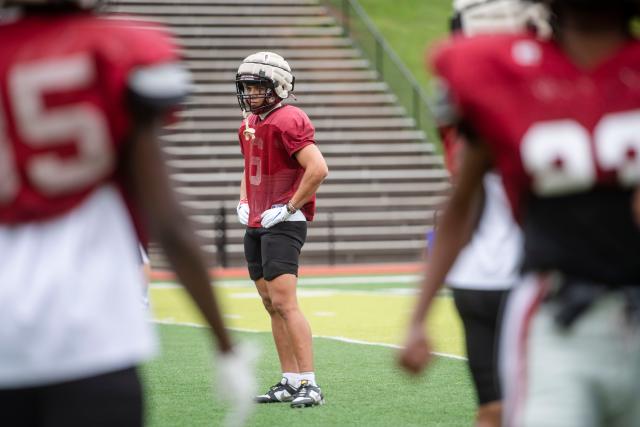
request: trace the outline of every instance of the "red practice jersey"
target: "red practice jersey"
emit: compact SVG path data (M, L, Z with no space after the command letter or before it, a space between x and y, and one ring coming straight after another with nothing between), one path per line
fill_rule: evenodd
M176 61L176 49L167 35L158 28L116 19L106 19L86 12L65 15L28 16L0 26L0 151L0 223L18 223L48 219L71 210L102 184L115 179L121 151L131 128L127 98L128 78L138 69Z
M528 35L501 35L454 39L438 51L433 59L433 65L452 104L448 116L470 128L490 148L496 168L500 171L513 210L525 230L525 269L559 269L567 273L602 281L640 283L640 233L631 216L631 193L640 183L640 43L632 40L592 69L586 70L574 65L554 41L540 41Z
M239 130L239 139L242 153L244 157L246 190L250 210L249 227L260 227L261 213L275 205L284 205L289 201L299 186L304 170L293 156L304 147L315 143L315 130L307 115L296 106L284 105L267 115L263 121L258 115L249 115L249 126L255 129L255 138L247 140L244 135L245 126L244 121ZM315 196L300 209L309 222L313 219L315 211Z

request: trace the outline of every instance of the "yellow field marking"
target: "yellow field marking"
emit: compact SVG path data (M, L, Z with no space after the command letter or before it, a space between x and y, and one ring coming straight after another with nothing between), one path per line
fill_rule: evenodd
M299 302L310 323L314 335L342 337L354 340L398 345L402 344L405 334L405 327L416 296L395 293L356 291L308 290L302 288L299 292ZM218 288L217 292L225 314L225 320L230 327L270 332L270 321L255 290L250 288ZM436 298L431 314L429 328L437 352L460 356L464 356L464 345L460 322L451 298ZM152 305L155 319L183 323L204 324L182 288L151 288Z

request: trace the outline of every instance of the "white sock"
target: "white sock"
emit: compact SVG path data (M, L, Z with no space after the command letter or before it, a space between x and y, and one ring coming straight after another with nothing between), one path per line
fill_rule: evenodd
M300 374L296 373L287 372L283 373L282 372L282 377L286 379L290 385L296 388L298 388L300 379L299 378Z
M311 385L316 386L317 386L315 376L315 372L303 372L299 374L299 379L300 381L307 380Z

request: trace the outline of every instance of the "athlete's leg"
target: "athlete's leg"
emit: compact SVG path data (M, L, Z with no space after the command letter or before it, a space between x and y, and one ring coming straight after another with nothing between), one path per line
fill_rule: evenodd
M273 227L261 238L262 265L271 305L277 314L283 320L299 370L299 385L290 405L295 408L309 407L325 403L321 388L316 384L313 360L312 338L310 327L298 304L296 292L299 254L306 237L306 222L284 222Z
M264 306L270 317L273 337L281 367L283 373L298 373L300 372L287 329L284 318L275 310L267 288L267 283L263 277L255 281L255 284Z
M582 318L577 320L570 330L561 330L554 321L555 310L552 303L544 302L533 316L528 336L526 360L527 368L524 385L522 418L518 424L524 427L534 427L542 425L553 427L594 427L600 425L601 411L594 380L591 375L591 369L598 366L593 363L599 356L594 357L595 348L591 344L605 346L606 342L597 343L597 339L591 343L591 338L576 334L577 327L582 326L590 313L585 313ZM608 362L601 360L603 369Z
M607 336L601 340L601 345L597 347L596 352L601 353L600 358L591 369L600 386L605 415L602 424L608 427L623 427L640 426L640 359L640 320L637 316L639 291L635 289L628 289L610 297L610 301L599 301L594 311L599 309L604 313L608 313L609 327ZM597 319L597 326L602 327L605 320ZM594 329L596 326L587 324L583 329Z
M475 423L475 427L498 427L502 425L502 401L494 401L479 405L477 410Z
M261 240L265 233L265 229L247 229L244 240L245 256L247 260L249 273L255 284L264 306L271 319L272 332L284 379L272 387L265 393L256 397L256 403L270 403L290 401L297 390L298 375L299 371L295 355L290 342L284 319L276 312L270 299L266 281L263 276Z
M506 291L494 290L453 289L454 301L464 325L466 344L469 366L477 393L478 405L475 427L499 427L501 423L501 395L497 372L497 341L499 333L499 312Z
M269 293L274 309L284 321L300 371L299 381L299 387L290 405L294 408L301 408L324 404L324 396L322 390L316 383L313 360L312 336L310 327L298 304L296 292L297 277L293 274L287 273L277 276L268 282Z
M298 372L313 372L312 342L310 326L299 308L296 292L299 254L306 237L306 222L284 222L270 228L261 240L262 265L265 279L267 284L268 294L272 307L283 320L297 364Z
M298 304L296 292L297 277L293 274L282 274L267 283L271 303L274 310L282 320L288 334L295 359L297 362L297 372L313 372L313 358L311 330L308 322L301 310Z

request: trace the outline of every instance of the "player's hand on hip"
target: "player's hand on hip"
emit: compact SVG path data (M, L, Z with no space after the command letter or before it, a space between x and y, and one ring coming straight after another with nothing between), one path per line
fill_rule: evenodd
M241 427L246 423L255 408L255 398L257 391L257 385L255 373L255 364L259 354L259 349L253 344L245 342L235 346L229 353L218 354L215 367L215 391L217 398L228 405L227 413L223 425L227 427Z
M269 228L279 223L287 220L291 215L288 210L286 205L269 209L263 212L261 216L261 225L265 228Z
M248 204L247 201L241 200L237 206L236 210L239 222L244 225L248 225L249 219L250 209Z
M431 351L431 346L428 338L425 332L423 325L410 326L409 332L404 347L400 351L398 357L398 364L412 375L417 375L425 368L432 358Z

